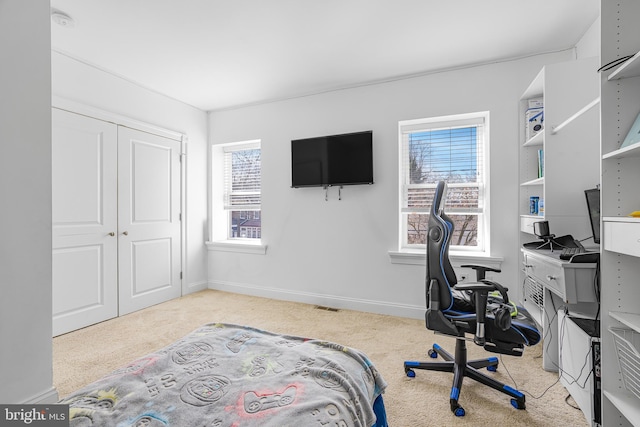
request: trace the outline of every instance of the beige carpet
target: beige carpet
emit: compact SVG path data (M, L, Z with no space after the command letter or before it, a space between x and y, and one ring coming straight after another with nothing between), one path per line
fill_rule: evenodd
M457 418L449 410L449 398L452 376L447 373L418 371L415 379L406 378L403 368L403 360L429 360L425 353L434 341L452 352L455 340L426 331L423 321L347 310L335 312L318 309L311 305L272 300L211 290L207 290L151 307L147 309L54 338L54 384L61 397L142 356L173 342L205 323L220 322L247 325L271 331L332 341L365 351L389 385L384 397L389 423L391 427L435 426L587 426L585 418L572 399L565 401L568 393L557 380L557 374L544 371L541 367L541 345L527 349L521 358L503 356L497 372L491 373L495 378L521 390L527 395L527 410L516 410L509 404L509 397L466 378L459 401L466 411L466 417ZM485 357L487 353L477 346L469 344L469 358ZM516 382L509 378L507 370Z

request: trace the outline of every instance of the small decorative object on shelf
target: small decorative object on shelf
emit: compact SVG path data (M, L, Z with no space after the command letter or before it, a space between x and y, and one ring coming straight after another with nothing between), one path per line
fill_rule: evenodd
M531 196L530 199L530 212L528 212L532 215L538 215L539 203L539 197L537 196Z
M538 158L537 156L538 164L538 178L540 178L544 177L544 150L539 148L538 153Z
M640 113L636 118L632 126L621 145L620 148L623 148L634 144L640 142Z
M530 139L543 130L544 114L544 110L541 106L537 108L530 108L525 112L526 130L526 139Z
M544 216L544 200L542 199L540 199L538 203L538 215L540 216Z

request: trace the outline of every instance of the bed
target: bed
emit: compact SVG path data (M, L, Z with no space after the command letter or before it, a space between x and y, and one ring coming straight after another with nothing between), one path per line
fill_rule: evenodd
M387 422L382 395L387 384L366 356L360 351L330 342L278 334L244 326L217 323L204 325L183 338L153 353L139 359L72 393L59 403L69 405L70 426L147 427L157 426L192 427L297 426L338 426L387 427Z

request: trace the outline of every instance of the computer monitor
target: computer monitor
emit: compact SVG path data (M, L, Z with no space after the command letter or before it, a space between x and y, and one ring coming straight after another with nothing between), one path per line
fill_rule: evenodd
M594 243L600 244L600 191L597 187L593 189L585 190L586 201L588 210L591 228L592 230Z

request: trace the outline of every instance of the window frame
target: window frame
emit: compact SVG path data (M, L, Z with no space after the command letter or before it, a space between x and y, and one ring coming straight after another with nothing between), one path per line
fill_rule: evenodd
M435 188L437 183L419 184L410 184L408 175L411 170L403 164L408 159L405 155L405 148L408 141L405 137L408 133L414 133L445 128L456 128L481 125L475 137L481 140L481 146L477 154L476 162L477 172L481 180L477 185L482 206L479 212L448 210L447 214L451 216L456 214L473 215L478 215L478 221L477 246L450 246L450 253L469 256L489 257L491 252L490 237L490 201L489 164L490 130L489 111L477 112L399 121L398 125L399 169L399 199L398 212L399 216L398 237L399 253L407 253L424 252L426 244L408 243L408 217L411 213L406 206L409 188ZM457 187L468 186L473 183L447 183L451 191ZM429 209L419 209L417 213L428 216Z
M211 186L210 197L211 220L210 225L210 241L206 244L210 250L233 252L241 252L265 254L267 246L262 241L264 223L262 221L263 216L261 212L262 206L261 202L257 209L251 209L246 206L240 206L236 209L228 209L226 197L228 193L225 183L225 157L228 152L241 150L260 149L260 155L262 159L261 139L257 139L230 143L211 145L211 171L210 182ZM261 220L260 232L256 231L257 238L230 237L232 211L243 211L247 217ZM260 181L262 184L262 165L260 167ZM262 192L260 187L260 199L262 196ZM254 212L252 216L249 212Z

